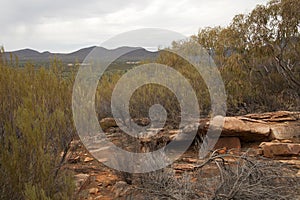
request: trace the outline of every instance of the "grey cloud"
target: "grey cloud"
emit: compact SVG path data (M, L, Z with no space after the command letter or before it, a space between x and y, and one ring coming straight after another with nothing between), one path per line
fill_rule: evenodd
M205 26L224 25L228 24L231 19L235 14L242 13L249 11L258 3L264 3L268 0L246 0L242 1L234 0L182 0L178 1L168 0L111 0L107 1L93 0L86 1L80 0L65 0L61 1L55 0L14 0L1 2L0 13L0 25L1 29L0 44L4 44L9 49L14 49L27 47L31 47L40 50L67 51L76 49L91 44L96 45L117 34L139 28L153 27L170 29L188 35L197 33L198 29Z

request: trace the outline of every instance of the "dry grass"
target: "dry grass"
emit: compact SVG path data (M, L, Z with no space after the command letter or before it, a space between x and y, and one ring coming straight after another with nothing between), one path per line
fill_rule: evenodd
M250 156L246 153L238 156L237 155L225 154L219 155L216 150L206 161L196 167L192 173L185 173L180 176L176 175L172 169L167 169L141 175L139 184L136 188L137 191L144 194L143 199L174 199L178 200L189 199L203 199L223 200L236 199L240 200L263 199L296 199L300 197L300 181L298 177L293 176L293 169L289 166L270 160L254 158ZM211 168L216 167L217 171L209 176L203 176L203 170L207 170L207 167Z

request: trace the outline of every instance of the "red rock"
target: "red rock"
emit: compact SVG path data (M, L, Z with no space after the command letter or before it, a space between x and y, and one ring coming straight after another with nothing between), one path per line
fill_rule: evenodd
M261 147L263 151L263 155L266 157L271 157L269 158L276 156L287 156L296 155L300 155L300 144L286 143L276 143L268 142L264 142L260 144L260 148Z
M224 146L223 148L218 150L218 153L221 154L226 154L227 150L226 146L225 148Z
M195 165L191 164L174 164L173 167L174 170L178 170L182 171L193 170L195 167Z
M234 149L239 150L241 149L241 145L240 140L238 137L220 137L214 148L215 150L218 149L226 148L227 150Z
M259 121L249 120L247 118L241 117L227 117L226 116L225 121L221 135L223 136L227 136L238 137L243 140L248 141L252 141L263 140L268 138L270 134L270 127L267 123L263 123Z
M241 141L250 142L258 142L269 141L273 139L284 140L291 140L295 142L300 141L300 112L294 112L278 111L280 112L275 112L255 114L251 114L243 116L225 117L222 131L221 136L226 137L239 137ZM200 125L198 131L198 135L202 136L206 134L210 121L207 119L203 119L199 121ZM213 125L212 123L211 128L214 129Z
M91 188L90 190L89 188L89 193L92 194L97 194L99 190L98 188Z
M289 140L300 141L300 125L299 120L297 121L289 121L273 124L272 123L271 130L271 137L276 139L283 140Z
M84 162L89 162L94 160L94 158L88 157L87 156L84 160Z
M103 174L99 174L95 177L95 181L99 184L100 183L102 183L102 186L106 187L110 185L113 185L116 181L119 178L115 175L108 174L110 173L108 172L104 172Z

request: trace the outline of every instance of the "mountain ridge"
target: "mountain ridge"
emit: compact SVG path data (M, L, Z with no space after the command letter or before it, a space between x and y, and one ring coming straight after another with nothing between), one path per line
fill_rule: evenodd
M22 63L30 62L37 63L49 63L53 59L58 59L65 63L83 62L84 60L89 54L92 50L97 49L97 56L104 59L109 59L113 58L117 55L123 54L124 52L128 52L123 55L116 60L119 62L136 61L149 60L154 61L158 56L160 51L152 52L147 50L141 47L133 47L123 46L113 49L107 49L103 47L93 46L85 47L69 53L52 53L48 51L40 52L36 50L28 48L7 52L4 53L6 60L12 60L10 59L16 60L16 56L21 64Z

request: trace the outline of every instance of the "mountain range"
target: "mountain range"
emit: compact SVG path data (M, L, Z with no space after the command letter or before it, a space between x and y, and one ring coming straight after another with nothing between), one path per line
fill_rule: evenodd
M82 63L86 57L90 52L96 48L97 52L97 56L104 59L110 59L118 55L123 54L123 52L130 52L125 54L117 59L116 62L122 63L129 62L136 62L146 60L154 61L159 55L159 51L154 52L148 51L146 49L139 47L127 47L125 46L110 50L102 47L90 46L92 47L83 48L73 52L69 53L52 53L48 51L43 52L39 52L35 50L31 49L25 49L14 51L9 52L5 52L5 56L6 60L16 60L16 56L20 64L23 64L27 62L36 63L40 64L41 63L48 63L55 58L62 61L64 63L76 63L74 62Z

